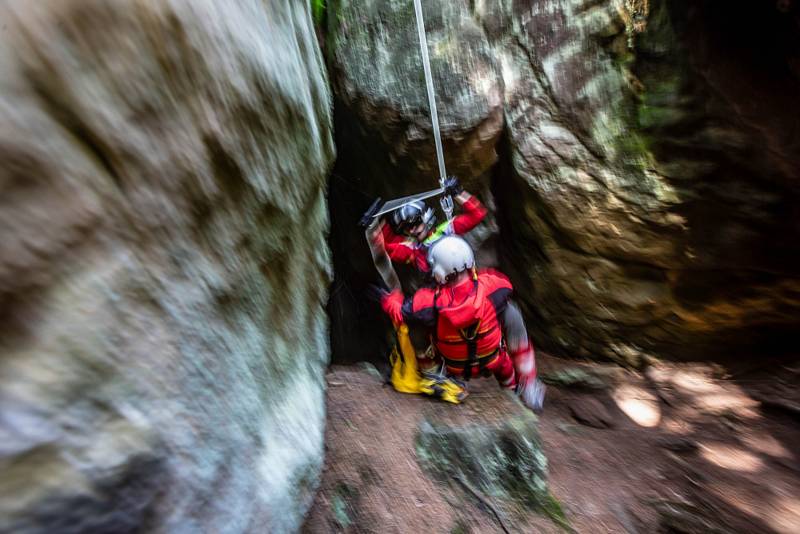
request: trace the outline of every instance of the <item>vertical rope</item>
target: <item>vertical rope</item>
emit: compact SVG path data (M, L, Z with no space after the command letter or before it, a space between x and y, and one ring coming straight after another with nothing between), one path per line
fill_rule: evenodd
M418 34L425 78L428 100L438 162L440 187L444 188L446 177L446 171L437 112L434 89L429 60L428 49L423 16L420 0L414 0L414 4ZM448 220L452 219L453 207L453 203L452 199L448 194L439 199L443 210L444 210Z
M417 27L424 72L426 82L428 99L437 155L440 178L440 184L443 188L446 175L445 164L443 154L435 97L429 59L427 43L422 10L420 0L414 0Z

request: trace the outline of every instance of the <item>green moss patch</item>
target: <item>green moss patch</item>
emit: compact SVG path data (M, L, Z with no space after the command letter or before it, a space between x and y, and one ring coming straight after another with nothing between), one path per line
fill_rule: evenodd
M549 518L555 523L565 528L569 526L560 504L549 492L547 486L547 460L542 450L541 443L536 426L537 420L533 414L525 414L496 424L486 425L471 425L456 427L424 421L420 426L416 441L417 458L423 470L442 483L470 488L505 507L520 513L532 509Z

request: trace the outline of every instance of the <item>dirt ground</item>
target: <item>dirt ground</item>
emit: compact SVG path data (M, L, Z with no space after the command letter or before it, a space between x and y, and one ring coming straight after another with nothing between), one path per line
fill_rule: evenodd
M658 364L639 374L610 365L569 361L539 355L540 372L547 377L582 368L602 383L550 385L539 429L549 464L549 489L561 503L572 530L582 533L723 532L800 534L800 409L800 367L782 366L760 371L729 372L708 364ZM471 533L504 532L493 510L503 510L503 504L477 497L457 485L443 485L427 477L415 460L414 437L423 417L456 423L492 422L525 409L491 379L471 381L468 401L456 406L395 392L378 377L358 366L333 366L328 375L328 424L326 438L326 463L318 495L303 529L307 533L414 533L418 532ZM561 532L566 530L532 511L523 517L504 517L503 525L510 532Z

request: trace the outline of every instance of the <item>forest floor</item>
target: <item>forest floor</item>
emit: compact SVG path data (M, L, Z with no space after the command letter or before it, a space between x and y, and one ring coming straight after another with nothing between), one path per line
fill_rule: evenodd
M455 425L497 421L526 409L511 395L500 390L492 378L471 381L469 397L464 404L454 406L418 396L398 394L365 366L333 366L328 373L328 418L326 436L326 463L319 492L302 532L310 533L454 533L529 532L629 533L688 532L800 533L800 364L772 367L766 370L726 370L710 364L657 364L640 373L605 364L570 361L539 355L540 373L552 382L537 426L549 464L549 489L560 503L570 526L561 526L533 511L501 520L503 507L456 484L442 484L428 477L416 460L414 441L420 422L425 418L444 419Z

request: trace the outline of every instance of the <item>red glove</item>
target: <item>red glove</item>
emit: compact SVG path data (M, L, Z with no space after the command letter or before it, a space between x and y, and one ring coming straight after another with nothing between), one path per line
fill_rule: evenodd
M403 323L402 304L403 306L403 293L399 290L395 290L383 296L381 300L381 304L383 309L390 317L395 325Z

